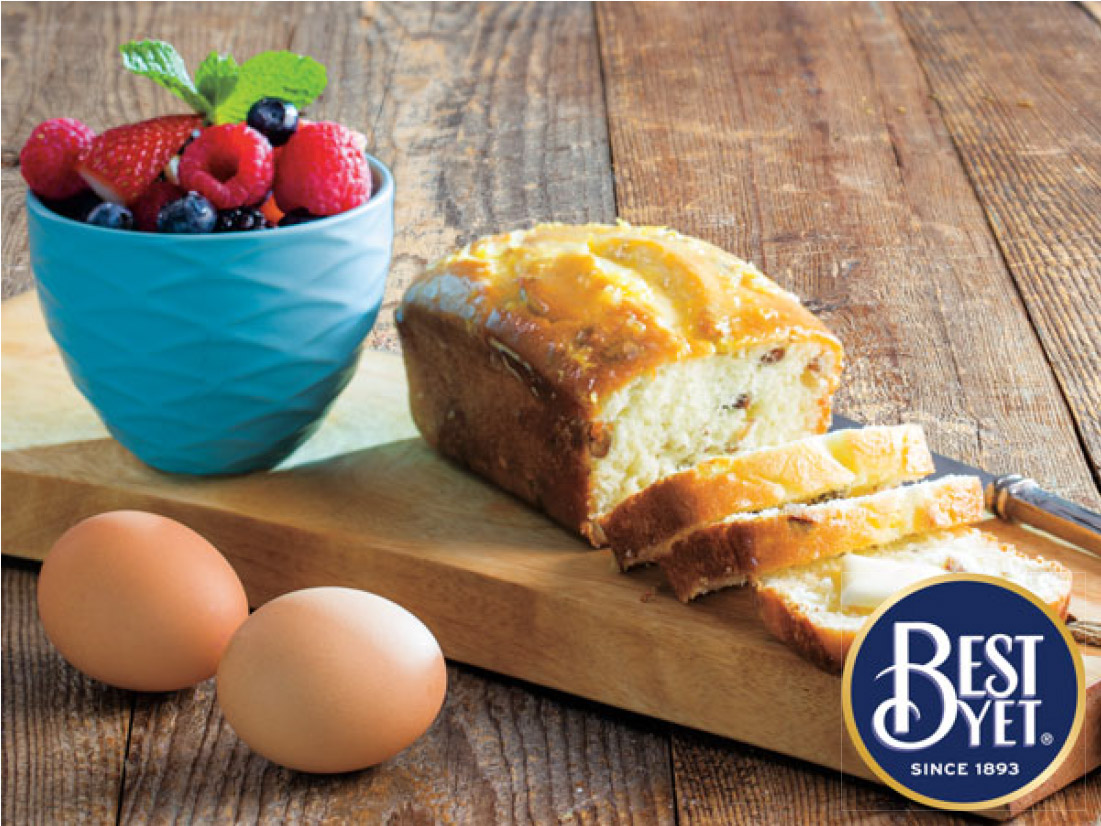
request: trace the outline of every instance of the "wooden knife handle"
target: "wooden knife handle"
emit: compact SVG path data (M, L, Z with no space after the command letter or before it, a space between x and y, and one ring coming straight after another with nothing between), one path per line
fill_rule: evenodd
M1097 554L1101 555L1101 514L1059 497L1041 488L1034 480L1014 474L998 477L988 487L986 493L988 506L1001 518L1020 522L1034 526Z

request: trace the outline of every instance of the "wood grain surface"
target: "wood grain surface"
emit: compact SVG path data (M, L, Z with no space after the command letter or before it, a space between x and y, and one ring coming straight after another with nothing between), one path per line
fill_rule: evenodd
M245 56L266 48L291 47L323 58L335 82L314 114L358 124L396 172L398 233L389 303L425 262L475 234L542 219L624 218L671 224L749 256L809 299L845 339L851 358L843 411L870 421L920 420L937 448L996 470L1025 470L1073 499L1098 504L1098 231L1098 23L1080 7L1056 3L1018 7L933 5L697 7L565 4L541 6L422 4L3 4L2 240L4 296L25 289L29 279L16 157L28 131L42 118L70 114L98 128L175 109L169 96L120 72L113 47L133 35L172 39L192 62L214 47ZM245 822L340 819L361 806L392 822L955 822L944 814L855 810L907 808L899 797L753 749L633 718L467 669L455 669L447 709L430 736L397 765L325 786L284 775L241 752L210 705L209 688L167 699L137 698L127 752L128 699L82 683L46 647L33 616L33 569L4 560L3 816L6 822L112 821L185 821L202 813ZM1088 823L1101 811L1101 784L1095 775L1033 808L1020 819L1029 823ZM392 348L393 333L384 320L371 343Z
M1034 326L1040 338L1083 441L1095 466L1101 461L1101 285L1101 149L1101 28L1077 6L1058 4L1040 9L1031 4L1007 4L995 13L959 5L934 15L928 6L915 5L902 8L902 19L929 78L930 86Z
M3 820L12 823L41 822L111 822L116 816L134 697L126 692L106 687L70 668L48 642L38 622L34 595L37 581L37 567L5 560L3 574L2 623L3 739Z

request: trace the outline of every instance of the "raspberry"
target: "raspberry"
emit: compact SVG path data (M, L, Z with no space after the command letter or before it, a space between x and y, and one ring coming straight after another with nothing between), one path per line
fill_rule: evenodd
M217 208L223 210L255 204L264 199L273 184L274 164L272 147L265 137L247 125L238 123L209 127L185 149L179 165L179 178L182 187L202 194Z
M87 189L87 185L76 171L75 166L80 154L90 146L95 136L94 131L76 119L59 118L46 121L35 127L21 151L19 159L22 175L33 192L46 199L60 200L71 197Z
M136 228L141 231L150 232L156 232L158 215L165 205L182 197L186 193L178 187L167 181L156 181L139 197L132 207Z
M300 122L298 130L282 148L276 170L274 193L279 208L288 213L302 208L315 216L332 215L352 209L367 201L371 193L371 172L354 132L339 124L328 122Z

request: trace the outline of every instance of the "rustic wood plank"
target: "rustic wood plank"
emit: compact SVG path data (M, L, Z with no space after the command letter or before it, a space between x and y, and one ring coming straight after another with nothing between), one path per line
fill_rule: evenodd
M105 823L115 819L132 704L130 694L103 686L71 669L49 644L38 621L35 594L38 566L4 559L2 575L2 783L2 818L5 823Z
M761 6L664 8L639 4L599 4L598 9L620 214L629 220L668 223L756 259L769 273L810 299L844 339L851 357L840 409L872 421L916 420L926 424L935 447L999 471L1029 471L1053 487L1091 504L1099 501L1065 406L976 198L901 27L888 7ZM673 738L679 816L686 822L797 822L821 816L825 805L839 806L844 786L848 808L905 808L898 796L733 745L679 733ZM1061 792L1036 810L1036 822L1057 822L1069 812L1096 811L1101 785L1093 778ZM906 822L909 816L883 815L882 821ZM1035 456L1034 445L1042 441L1049 456Z
M26 238L27 227L25 211L23 207L25 185L17 169L4 167L0 172L0 247L2 278L0 282L0 296L5 299L23 292L32 286L33 280L29 266L29 257Z
M946 122L1069 405L1097 476L1101 477L1101 205L1101 27L1074 3L945 5L906 4L900 8L901 19L914 44Z
M430 731L412 747L381 767L347 775L315 777L281 769L250 752L236 737L218 712L211 681L169 703L146 697L139 700L127 764L127 791L121 814L122 822L233 822L244 823L351 822L399 824L568 822L633 823L672 823L673 807L666 732L658 723L602 710L598 714L582 702L483 675L470 669L450 667L446 707Z
M674 769L677 786L678 822L686 826L720 823L741 826L784 825L798 823L857 823L863 826L966 826L980 822L973 816L931 811L876 784L852 778L840 779L832 772L768 752L700 734L684 732L674 739ZM1095 775L1076 782L1025 811L1012 823L1033 826L1065 826L1091 823L1101 809L1101 783Z

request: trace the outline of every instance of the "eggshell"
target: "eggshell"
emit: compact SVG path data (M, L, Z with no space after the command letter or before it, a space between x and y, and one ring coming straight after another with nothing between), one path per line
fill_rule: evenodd
M217 672L217 695L223 713L235 732L255 751L274 762L303 772L332 773L356 770L380 763L404 749L428 729L442 706L446 689L446 667L439 645L427 627L411 613L387 599L356 589L328 587L302 590L274 599L255 612L235 634Z
M155 514L133 511L115 511L94 516L73 526L58 540L44 561L38 583L38 609L47 637L75 668L103 682L122 688L146 691L169 691L191 686L212 676L231 637L248 615L248 603L242 584L225 558L202 536L178 522Z

